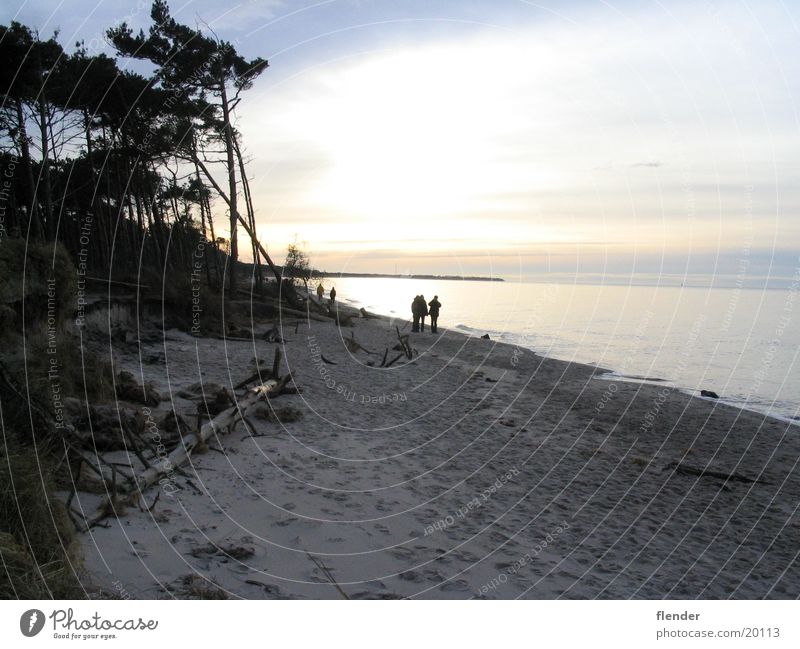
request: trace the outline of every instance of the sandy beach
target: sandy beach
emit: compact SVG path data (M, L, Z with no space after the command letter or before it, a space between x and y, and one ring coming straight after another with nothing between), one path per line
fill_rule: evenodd
M221 385L229 390L254 371L254 357L270 366L277 345L301 393L282 395L253 409L230 431L222 430L170 480L151 512L130 506L124 516L110 518L81 536L87 579L108 595L135 598L206 597L253 598L797 598L800 581L800 476L798 427L655 384L606 380L603 369L545 358L527 350L447 330L409 334L415 356L381 368L385 351L394 359L398 333L411 333L406 320L352 318L352 326L292 317L276 323L285 342L268 344L261 337L274 323L254 322L252 340L203 339L173 329L146 342L114 343L114 366L153 383L164 399L151 415L156 423L173 410L192 423L203 392L209 400ZM90 513L101 496L80 492L74 503ZM133 454L117 453L116 459L139 466ZM143 495L149 505L160 490L157 486Z

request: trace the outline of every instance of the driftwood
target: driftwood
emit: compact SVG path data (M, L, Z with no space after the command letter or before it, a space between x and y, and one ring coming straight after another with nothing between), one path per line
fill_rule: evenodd
M244 388L249 384L258 381L263 382L264 377L270 377L275 379L279 378L279 368L282 356L281 348L275 348L271 375L268 374L259 367L256 372L240 382L233 388L237 390Z
M344 341L345 346L351 353L355 353L359 351L363 351L369 355L377 354L376 353L368 350L355 340L354 336L351 332L351 338L345 338Z
M207 398L205 393L197 405L196 413L197 415L197 428L199 429L201 419L214 417L235 404L235 400L232 394L224 387L220 387L213 396L213 398ZM188 426L183 426L188 429Z
M151 466L149 462L145 457L140 446L136 437L131 432L127 430L123 426L123 434L125 434L136 456L145 468L150 468Z
M212 420L201 427L198 432L186 434L183 438L183 443L156 464L145 470L130 482L123 485L122 492L127 493L133 488L142 492L157 482L165 474L169 473L186 462L194 450L218 432L232 427L243 412L266 396L271 396L271 389L278 385L276 381L271 380L263 384L264 392L251 393L236 405L220 414Z
M276 347L275 360L273 366L273 378L263 381L256 387L250 390L246 397L229 409L224 411L199 429L198 433L191 433L183 438L183 443L159 463L143 472L135 480L138 490L142 491L156 482L162 474L167 473L174 467L178 467L187 461L192 452L198 445L203 444L213 435L222 430L232 430L237 422L245 417L248 409L263 398L272 398L281 394L296 393L296 391L288 387L288 383L292 380L291 373L278 378L278 373L281 356L280 349Z
M413 357L413 351L410 345L409 340L409 334L401 335L399 327L395 326L400 345L402 350L410 361Z
M310 553L306 552L307 555L312 561L317 566L328 581L331 584L336 588L343 598L349 600L350 598L335 579L330 571L321 560Z
M381 367L390 368L391 366L405 355L405 354L401 353L394 358L386 364Z
M180 444L166 456L153 458L150 463L143 461L144 470L136 476L129 476L122 473L112 464L105 461L99 454L95 456L99 462L96 466L86 454L70 445L70 450L99 477L97 482L105 488L106 497L92 516L84 518L85 530L89 530L106 518L122 516L127 506L136 505L141 506L140 501L145 490L160 481L162 477L173 472L186 475L179 467L187 462L195 450L205 445L208 439L222 431L231 432L240 419L246 422L246 414L248 409L263 399L273 398L281 394L296 394L298 389L287 385L292 380L291 373L278 377L277 372L281 357L277 348L273 376L265 381L259 378L259 385L253 388L237 403L225 410L194 432L184 435ZM126 480L118 485L118 474ZM191 480L187 478L187 484L196 489ZM245 385L251 381L247 380L239 385ZM154 507L157 500L150 507Z
M381 368L389 368L402 358L405 357L409 360L413 359L413 350L410 345L409 340L409 334L401 334L399 327L395 327L399 342L391 348L394 350L402 352L387 362L389 347L386 348L380 365Z
M331 313L331 317L333 317L336 323L339 328L348 328L353 326L352 316L348 315L342 315L337 311L335 314Z
M283 343L285 342L281 335L279 330L274 326L260 337L267 342L272 343Z
M328 315L328 310L327 306L320 301L315 300L310 294L307 301L307 308L310 313L311 306L313 306L316 312L320 314Z
M119 399L134 402L147 406L156 407L161 401L161 396L154 388L151 383L139 384L131 373L126 371L122 371L117 374L115 381L115 386L116 394Z
M696 467L678 462L673 462L664 467L664 470L673 469L676 473L723 480L725 482L731 481L736 482L764 484L770 484L769 482L759 479L749 478L737 473L727 473Z
M249 384L262 379L262 377L267 376L267 372L262 372L260 369L254 373L243 380L235 386L234 386L236 390L242 389ZM278 351L276 348L276 352Z
M97 465L89 455L64 438L64 443L68 450L78 461L77 471L78 475L78 481L93 491L100 493L106 492L108 483L116 486L118 472L126 480L125 487L126 491L131 489L134 483L134 477L118 471L115 465L109 462L99 453L94 453L93 457L97 459ZM94 475L82 475L81 469L84 465Z

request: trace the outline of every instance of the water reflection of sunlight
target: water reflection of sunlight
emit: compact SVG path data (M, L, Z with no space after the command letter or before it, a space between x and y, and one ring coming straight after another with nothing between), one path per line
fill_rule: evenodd
M440 323L443 328L458 328L472 334L490 333L491 338L535 350L539 354L582 363L592 363L630 375L658 377L690 389L713 387L733 400L764 411L775 409L791 414L800 388L800 378L793 363L794 354L774 354L767 369L762 363L786 301L786 290L766 291L669 287L426 280L345 278L325 281L328 286L335 282L339 299L406 321L411 318L410 305L415 295L422 292L428 301L437 294L442 305ZM782 341L788 350L800 348L800 328L785 329ZM754 388L753 375L764 378Z

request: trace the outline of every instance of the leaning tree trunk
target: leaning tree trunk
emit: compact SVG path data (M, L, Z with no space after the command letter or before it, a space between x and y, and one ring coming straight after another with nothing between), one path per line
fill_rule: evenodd
M282 278L281 274L276 267L267 252L245 220L237 211L235 213L239 221L249 236L256 242L261 253L274 275L277 281L279 286L281 286ZM201 160L195 157L195 161L201 169L206 177L223 200L230 206L231 202L229 198L205 165ZM286 296L290 303L296 306L302 306L301 301L290 283L286 288Z
M50 138L48 132L48 124L47 109L44 96L44 88L42 87L39 93L38 103L40 132L42 152L42 162L41 175L43 179L43 187L45 210L45 225L47 236L49 240L55 240L56 232L56 226L52 206L52 193L49 161L50 149Z
M97 172L94 159L94 148L91 133L91 118L88 110L84 109L84 118L85 134L87 149L87 155L91 176L91 201L92 211L94 218L93 229L100 228L103 221L102 216L102 210L99 201L100 176ZM100 267L106 267L105 260L100 260ZM103 254L101 249L100 254Z
M20 144L20 149L23 160L23 165L29 187L30 195L30 214L29 212L31 236L35 239L39 239L43 237L44 233L39 211L38 206L36 187L33 176L32 166L25 119L21 100L17 99L16 106Z
M223 115L223 128L227 159L229 194L230 198L228 202L230 211L230 248L229 287L231 294L235 294L237 286L236 278L237 274L236 269L238 257L237 224L239 218L237 208L237 187L233 141L233 131L230 119L230 111L224 77L221 81L221 99Z
M240 147L237 139L233 139L236 150L244 195L250 228L256 233L255 214L249 184ZM256 287L260 293L263 288L263 282L261 258L258 246L255 240L251 238L254 269L256 273Z

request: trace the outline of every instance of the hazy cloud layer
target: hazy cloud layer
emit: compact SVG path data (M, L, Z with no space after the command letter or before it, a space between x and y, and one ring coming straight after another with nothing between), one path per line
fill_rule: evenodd
M451 263L454 253L483 273L476 253L504 259L523 250L520 264L536 273L543 248L559 248L558 260L572 254L571 267L605 267L592 250L605 246L626 261L620 267L658 271L661 256L693 258L692 268L716 269L710 252L720 250L735 258L741 250L770 254L800 248L800 143L797 99L800 94L797 8L780 2L628 3L423 2L258 0L223 6L208 0L172 2L173 12L186 22L205 21L248 56L269 56L272 65L241 103L239 123L248 150L261 235L278 251L297 233L318 255L318 264L334 268L341 260L336 247L352 246L348 262L393 268L392 254L420 273ZM45 34L60 25L63 42L94 38L114 20L146 25L149 2L106 2L44 2L3 9L2 16L38 25Z

